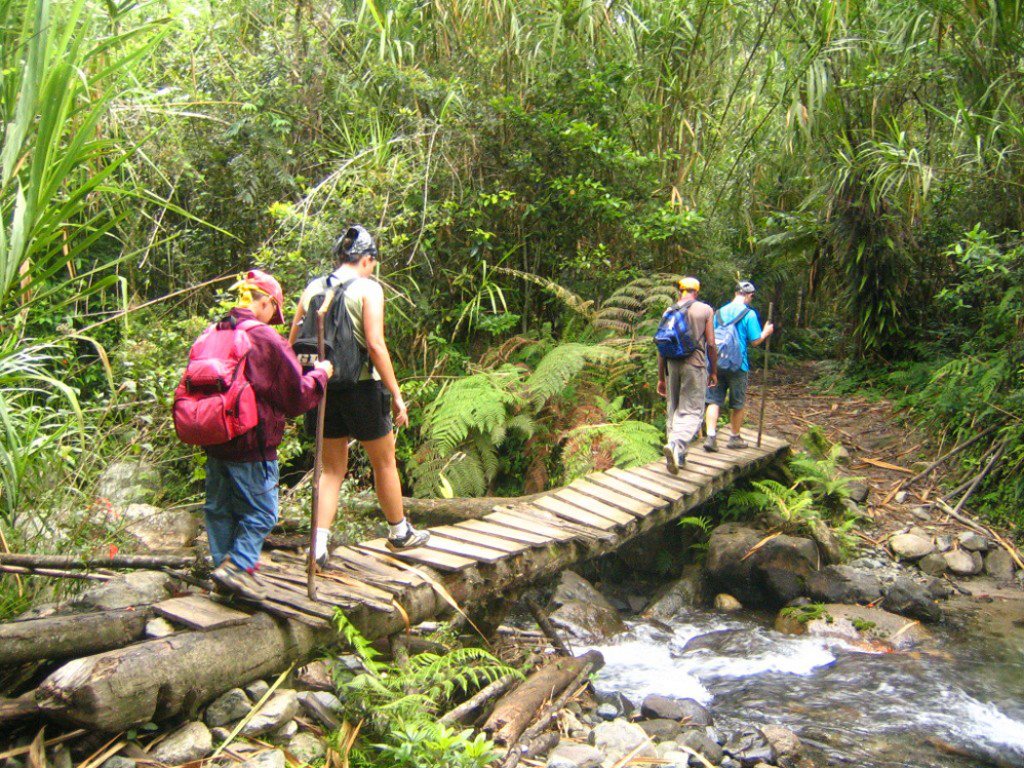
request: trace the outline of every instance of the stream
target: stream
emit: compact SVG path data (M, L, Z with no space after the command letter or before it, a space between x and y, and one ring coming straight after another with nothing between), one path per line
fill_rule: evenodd
M961 637L956 631L937 626L935 646L926 651L876 654L860 651L831 638L784 635L773 630L767 619L750 613L728 614L696 610L680 614L664 628L632 622L629 632L607 645L593 646L604 654L606 663L595 684L600 692L620 691L637 704L650 693L693 698L711 709L719 727L727 731L748 724L779 724L794 730L806 744L822 753L829 765L855 765L864 768L974 768L981 765L1024 766L1024 652L986 637Z

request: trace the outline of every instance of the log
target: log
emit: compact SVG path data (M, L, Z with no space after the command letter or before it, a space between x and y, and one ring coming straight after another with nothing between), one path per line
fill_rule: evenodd
M557 659L532 675L523 683L500 700L481 730L500 745L510 745L517 741L545 703L555 698L575 680L583 669L589 667L598 668L603 665L603 658L598 651L590 651L581 656Z
M35 716L39 714L39 707L35 700L34 692L12 699L0 698L0 724L30 717Z
M0 565L12 565L33 568L54 568L67 570L100 568L105 569L158 569L162 567L172 567L179 568L188 567L196 562L196 558L191 556L116 555L112 557L100 557L88 558L58 555L43 555L16 553L0 553Z
M152 615L149 607L141 606L137 608L92 612L18 621L0 624L0 667L31 661L72 658L124 646L143 637L146 622Z
M494 681L479 691L467 700L446 713L439 719L439 723L447 725L457 722L463 722L490 701L501 695L515 683L521 679L519 675L508 674Z
M563 656L573 656L572 652L561 637L557 630L551 623L549 618L542 608L531 596L525 596L524 602L535 621L550 641L555 649Z

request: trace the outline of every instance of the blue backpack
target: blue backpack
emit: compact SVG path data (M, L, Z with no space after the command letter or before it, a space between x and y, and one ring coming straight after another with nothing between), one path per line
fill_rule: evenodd
M720 310L716 315L715 339L718 352L718 370L737 371L742 370L743 354L743 346L736 328L737 324L752 310L747 306L740 314L728 323L722 324Z
M672 306L664 313L658 328L653 338L660 356L666 359L680 359L688 357L697 349L697 343L691 334L687 318L687 312L695 300L691 300L679 305Z

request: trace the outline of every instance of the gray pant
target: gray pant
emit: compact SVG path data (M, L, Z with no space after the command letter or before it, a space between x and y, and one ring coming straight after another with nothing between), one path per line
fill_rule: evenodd
M706 367L693 365L684 360L666 360L667 374L667 420L666 427L668 443L676 445L685 450L689 442L697 435L703 420L704 403L708 376Z

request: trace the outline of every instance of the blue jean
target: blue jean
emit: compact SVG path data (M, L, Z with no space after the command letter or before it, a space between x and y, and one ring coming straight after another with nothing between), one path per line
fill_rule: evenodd
M219 565L228 556L237 567L249 570L254 568L259 557L265 538L277 521L279 468L277 461L227 462L208 455L206 466L206 499L204 510L210 550L215 565Z

